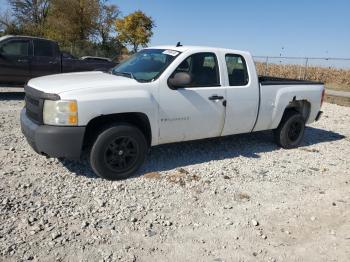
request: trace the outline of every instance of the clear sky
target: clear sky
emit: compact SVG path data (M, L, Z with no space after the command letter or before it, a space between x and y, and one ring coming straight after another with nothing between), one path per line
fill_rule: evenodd
M152 16L157 25L152 40L152 45L167 44L175 44L180 40L183 44L206 45L247 50L256 55L279 55L284 46L283 56L350 57L350 0L235 0L123 0L111 0L118 5L124 15L139 9Z
M110 0L110 2L117 4L124 15L139 9L152 16L156 23L151 45L174 44L179 41L185 44L215 46L247 50L256 55L279 55L283 46L282 56L350 57L350 0L208 0ZM5 7L6 0L0 0L0 9Z

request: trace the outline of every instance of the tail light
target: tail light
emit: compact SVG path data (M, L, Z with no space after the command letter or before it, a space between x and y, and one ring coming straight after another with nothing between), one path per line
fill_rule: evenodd
M323 89L321 99L321 106L322 106L324 99L325 93L325 89Z

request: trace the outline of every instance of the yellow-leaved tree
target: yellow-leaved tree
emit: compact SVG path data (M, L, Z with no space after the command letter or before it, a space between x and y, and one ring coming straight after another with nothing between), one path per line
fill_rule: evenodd
M130 14L121 19L116 19L116 30L118 34L118 40L123 44L132 46L133 52L137 52L140 46L145 47L149 43L151 38L153 34L153 29L155 26L153 19L141 11L137 11Z

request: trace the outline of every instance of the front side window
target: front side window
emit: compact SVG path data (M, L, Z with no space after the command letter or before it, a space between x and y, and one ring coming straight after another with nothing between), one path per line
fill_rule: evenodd
M53 57L54 55L54 50L53 45L51 42L43 40L34 40L34 56L49 57Z
M2 55L19 56L28 56L29 54L29 41L25 40L13 40L3 44L0 48L1 52Z
M133 78L141 82L149 82L154 80L158 78L162 73L174 60L180 53L180 52L172 50L160 49L146 49L137 53L130 58L124 62L117 66L112 70L112 74L125 76Z
M192 82L187 87L206 87L219 86L220 84L219 71L217 59L215 53L198 53L190 56L181 63L175 71L172 76L179 72L185 72L190 74Z
M228 73L230 86L243 86L247 85L249 81L249 77L245 60L242 56L233 54L227 54L225 57Z

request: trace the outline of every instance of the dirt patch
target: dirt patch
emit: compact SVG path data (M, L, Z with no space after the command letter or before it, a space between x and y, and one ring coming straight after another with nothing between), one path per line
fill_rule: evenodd
M251 198L249 194L245 192L240 192L236 194L235 195L235 200L238 201L244 202L246 201L250 201Z
M325 95L325 101L329 103L336 104L342 106L350 107L350 98L346 97L333 96L329 95Z
M152 179L159 179L161 178L161 174L157 172L149 172L151 173L147 173L143 175L143 178Z
M195 174L191 174L186 170L182 168L180 168L167 175L166 178L169 182L178 184L185 187L186 183L194 181L198 181L200 180L199 176Z

